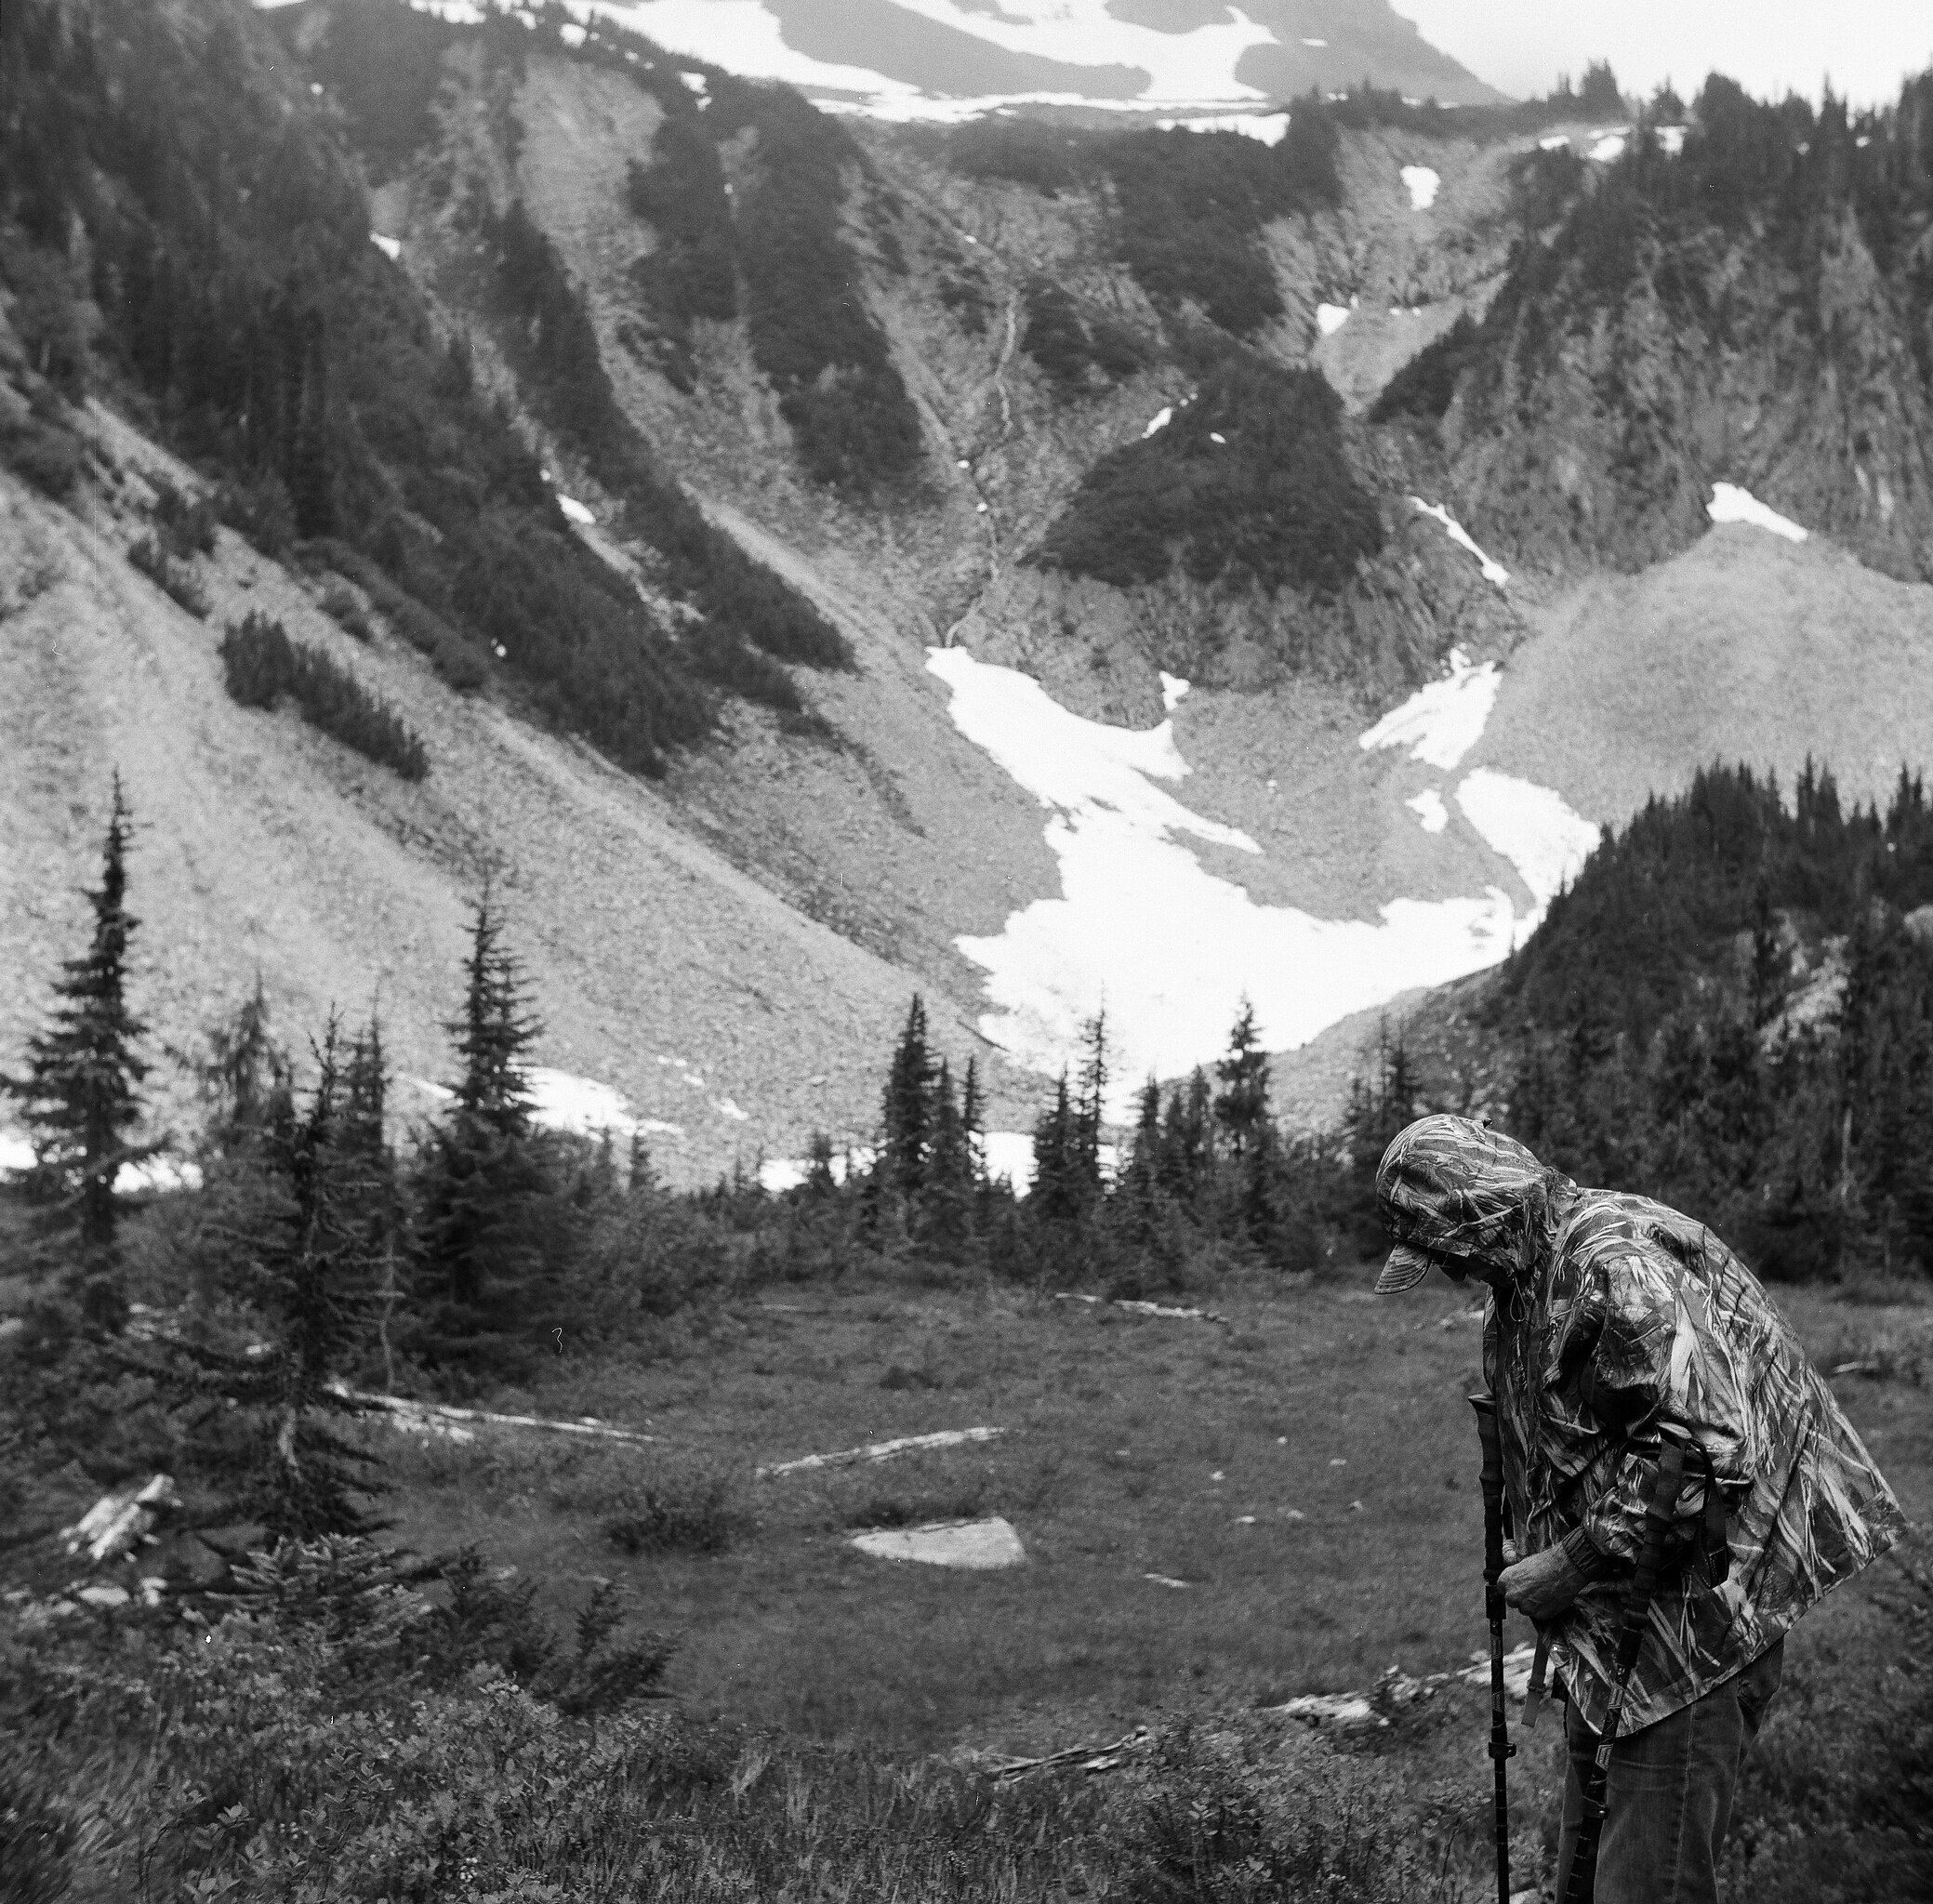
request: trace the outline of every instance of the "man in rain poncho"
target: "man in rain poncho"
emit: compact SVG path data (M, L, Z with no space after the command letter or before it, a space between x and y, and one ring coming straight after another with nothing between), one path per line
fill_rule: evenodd
M1581 1188L1516 1142L1466 1117L1437 1115L1411 1123L1389 1144L1377 1175L1379 1208L1397 1244L1375 1286L1381 1293L1413 1288L1431 1269L1489 1285L1483 1358L1496 1409L1517 1553L1499 1582L1508 1601L1551 1633L1551 1667L1567 1696L1569 1758L1558 1868L1561 1884L1582 1818L1581 1788L1609 1699L1624 1588L1638 1555L1661 1420L1692 1435L1673 1534L1613 1751L1596 1871L1596 1904L1702 1904L1712 1899L1739 1767L1780 1682L1783 1634L1812 1604L1892 1546L1905 1525L1898 1503L1851 1426L1752 1273L1706 1227L1642 1197Z

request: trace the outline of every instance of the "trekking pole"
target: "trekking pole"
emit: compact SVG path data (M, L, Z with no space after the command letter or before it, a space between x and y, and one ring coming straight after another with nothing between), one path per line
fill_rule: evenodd
M1510 1891L1507 1799L1505 1761L1516 1752L1507 1739L1503 1632L1507 1607L1498 1581L1503 1567L1504 1506L1501 1448L1495 1400L1489 1393L1468 1396L1476 1415L1482 1451L1481 1483L1485 1515L1485 1555L1486 1611L1490 1639L1491 1725L1489 1752L1494 1766L1494 1821L1498 1904L1509 1904Z
M1569 1870L1561 1896L1564 1904L1591 1904L1595 1889L1595 1862L1606 1810L1606 1795L1613 1744L1619 1731L1630 1679L1639 1653L1679 1490L1689 1434L1675 1424L1660 1422L1661 1450L1657 1475L1646 1513L1646 1528L1636 1570L1627 1592L1610 1699L1582 1798L1582 1814Z

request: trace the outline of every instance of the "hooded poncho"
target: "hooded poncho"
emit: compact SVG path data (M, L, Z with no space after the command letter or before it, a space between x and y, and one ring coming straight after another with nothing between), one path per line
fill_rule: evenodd
M1556 1674L1594 1730L1604 1724L1622 1620L1623 1586L1642 1543L1645 1505L1655 1478L1658 1421L1681 1424L1696 1440L1677 1504L1675 1554L1659 1583L1622 1725L1635 1731L1701 1698L1773 1646L1810 1605L1891 1547L1905 1526L1899 1505L1856 1433L1753 1274L1705 1227L1648 1198L1580 1187L1513 1140L1464 1117L1437 1115L1411 1123L1389 1144L1376 1180L1380 1210L1397 1239L1437 1255L1473 1258L1509 1276L1490 1295L1484 1329L1485 1373L1497 1402L1506 1492L1522 1554L1540 1552L1579 1527L1620 1567L1584 1589L1559 1622L1551 1651ZM1724 1504L1728 1568L1703 1543L1707 1458Z

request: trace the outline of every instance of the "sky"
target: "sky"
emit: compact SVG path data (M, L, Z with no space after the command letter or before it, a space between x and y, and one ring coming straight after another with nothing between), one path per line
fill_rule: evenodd
M1858 104L1878 104L1897 95L1901 77L1933 64L1933 4L1923 0L1393 0L1396 12L1416 22L1424 38L1451 55L1479 77L1516 98L1541 95L1565 72L1578 78L1592 59L1609 59L1623 89L1649 92L1668 77L1688 97L1713 69L1728 73L1756 96L1781 96L1790 89L1816 99L1828 74L1835 92Z

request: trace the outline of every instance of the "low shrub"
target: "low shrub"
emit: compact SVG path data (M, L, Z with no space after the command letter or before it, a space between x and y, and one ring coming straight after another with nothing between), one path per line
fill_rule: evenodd
M152 535L144 536L128 550L128 561L181 607L196 618L206 619L210 606L191 568L169 558Z
M428 755L421 740L391 709L322 651L290 639L281 624L253 612L240 625L230 624L220 647L227 691L241 705L267 708L287 693L310 724L412 782L421 781L428 773Z
M272 470L251 470L223 480L216 493L216 507L219 521L244 536L258 552L278 562L287 553L296 538L295 511L286 486Z
M402 638L430 659L440 678L458 692L470 692L482 686L488 677L488 666L476 645L429 607L399 587L377 562L338 539L322 537L305 546L310 556L351 579Z
M169 555L186 562L196 554L212 555L216 548L218 514L215 505L205 495L189 500L165 478L152 478L157 498L152 516L163 545Z
M1112 1809L1123 1846L1122 1868L1109 1896L1126 1904L1271 1904L1285 1898L1348 1898L1352 1904L1407 1904L1437 1888L1425 1874L1432 1847L1421 1840L1398 1777L1384 1765L1338 1753L1301 1727L1245 1718L1206 1726L1182 1725L1159 1738L1147 1762L1131 1773Z
M1108 387L1116 380L1132 376L1145 365L1147 356L1136 339L1120 326L1098 316L1084 316L1064 288L1043 282L1029 287L1026 299L1027 324L1020 345L1064 394Z
M602 1533L611 1545L629 1555L678 1552L710 1554L724 1551L730 1540L734 1517L733 1487L729 1476L714 1470L661 1469L655 1474L634 1482L622 1490L616 1508L602 1521Z
M346 583L336 581L325 586L320 605L323 612L355 640L367 644L373 640L373 631L366 614L360 600Z
M30 415L0 430L0 461L42 493L57 501L64 499L72 491L83 467L84 452L80 439L56 422Z

